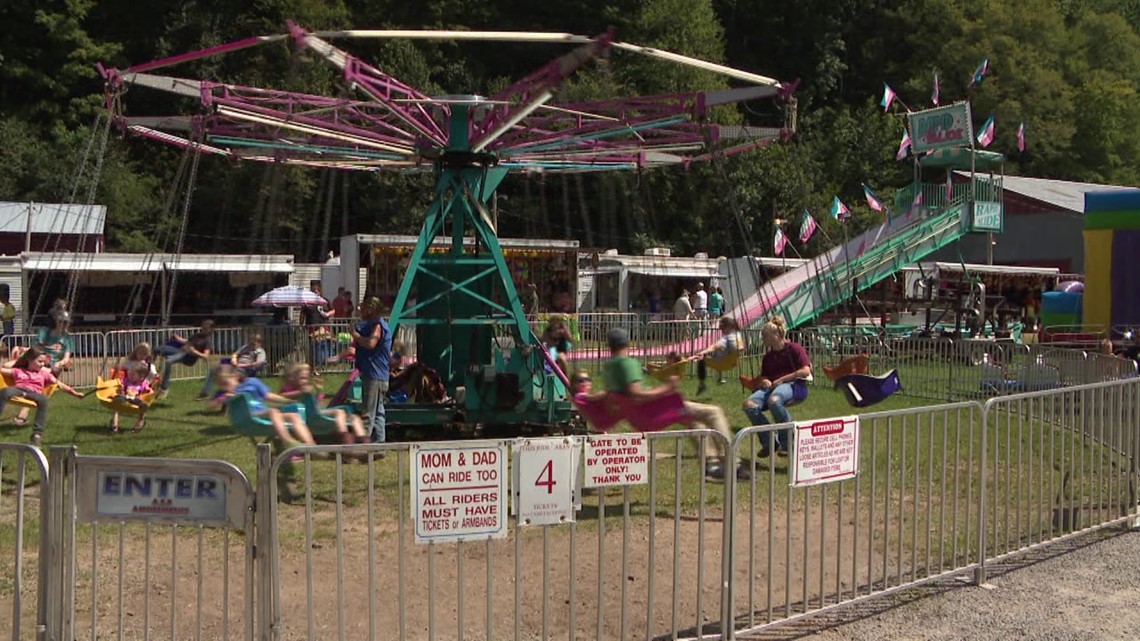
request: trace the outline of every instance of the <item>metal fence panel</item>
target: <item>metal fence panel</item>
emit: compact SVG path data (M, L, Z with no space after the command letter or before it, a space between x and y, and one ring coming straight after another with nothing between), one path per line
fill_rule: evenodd
M860 415L859 474L853 479L800 488L791 487L788 470L795 457L757 459L760 442L777 429L791 428L792 424L750 427L736 435L735 453L749 464L752 479L736 482L732 535L732 601L736 634L743 635L829 608L919 584L979 565L978 534L983 426L981 406L975 402Z
M727 520L723 508L730 486L705 480L703 446L692 452L687 441L713 439L726 449L730 445L716 432L697 430L649 434L650 462L649 484L586 493L577 523L540 527L516 527L513 522L507 539L419 545L414 544L408 478L410 448L406 443L371 446L317 446L292 449L269 463L269 456L259 456L259 484L269 488L268 537L270 570L264 580L273 603L266 605L275 639L613 639L718 636L727 603L722 582L728 557Z
M48 573L51 545L49 521L48 462L39 449L23 444L0 443L0 614L0 622L7 618L8 625L0 623L0 634L15 641L39 639L41 627L46 626L47 584L44 579Z
M1016 395L992 399L985 404L987 436L983 453L986 483L984 525L986 560L993 560L1074 534L1123 522L1136 515L1138 500L1136 488L1140 443L1140 379L1120 381Z
M56 533L60 559L51 574L60 587L55 613L61 639L133 638L254 639L254 493L245 475L228 463L219 461L78 456L74 448L52 448L52 493L65 506ZM222 507L217 513L208 513L195 506L181 507L192 498L215 497Z

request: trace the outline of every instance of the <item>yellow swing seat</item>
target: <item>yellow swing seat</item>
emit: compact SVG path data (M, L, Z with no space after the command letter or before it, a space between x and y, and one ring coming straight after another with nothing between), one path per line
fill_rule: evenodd
M17 397L8 400L8 402L22 406L32 408L36 408L36 403L30 399ZM7 376L0 376L0 389L14 385L13 381ZM57 385L53 383L45 387L44 396L51 397L57 389Z
M707 367L719 372L724 372L733 369L738 365L740 359L741 349L727 351L718 355L712 355L705 357L704 361Z
M659 381L664 382L668 382L671 378L676 377L683 376L685 367L688 363L687 359L672 364L666 363L648 363L647 368L649 374Z
M97 380L95 395L99 402L107 409L114 412L128 414L140 414L152 405L157 396L157 390L153 390L140 395L139 399L147 407L140 407L119 397L122 389L122 382L118 379L103 379L100 375Z

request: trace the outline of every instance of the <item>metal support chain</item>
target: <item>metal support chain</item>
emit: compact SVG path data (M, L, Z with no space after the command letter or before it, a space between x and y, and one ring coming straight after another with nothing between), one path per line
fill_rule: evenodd
M192 202L201 153L200 141L195 141L192 148L192 153L190 171L186 186L183 200L181 220L174 258L176 268L172 270L167 303L162 315L161 321L163 325L169 325L177 289L178 273L177 265L183 250L190 209Z

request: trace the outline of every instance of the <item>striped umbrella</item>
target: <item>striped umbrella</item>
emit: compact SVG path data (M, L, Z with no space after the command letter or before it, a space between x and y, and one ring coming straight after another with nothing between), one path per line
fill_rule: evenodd
M276 288L257 297L251 304L255 306L274 307L293 307L327 305L327 300L309 289L297 286L290 285Z

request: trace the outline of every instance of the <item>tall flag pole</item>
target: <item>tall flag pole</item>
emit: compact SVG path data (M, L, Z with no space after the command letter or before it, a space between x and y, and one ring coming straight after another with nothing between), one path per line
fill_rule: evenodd
M798 237L801 243L807 243L818 227L818 225L815 220L811 215L808 210L805 209L803 213L803 218L799 230Z
M975 70L968 85L968 89L982 83L989 71L989 60L987 55Z
M953 191L952 170L948 168L946 176L945 197L945 201L948 206L953 199Z
M896 160L902 160L906 155L911 146L911 140L908 131L904 128L903 136L896 153Z
M938 72L934 71L933 84L931 99L933 106L939 106L940 102L940 88Z
M995 125L994 116L990 115L981 128L977 136L977 143L983 148L987 147L993 142L995 133Z
M1022 120L1017 131L1017 145L1019 152L1024 153L1026 147L1025 128L1026 130L1025 122Z

